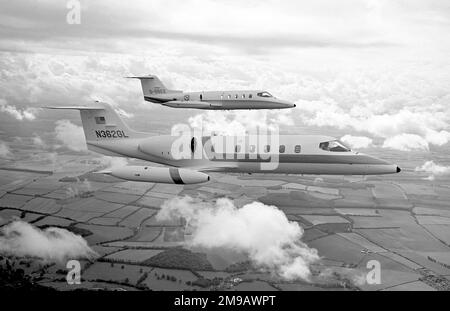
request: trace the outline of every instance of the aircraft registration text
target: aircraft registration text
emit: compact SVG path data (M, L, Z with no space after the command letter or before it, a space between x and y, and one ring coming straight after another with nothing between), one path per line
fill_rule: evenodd
M96 130L95 133L97 138L128 138L129 136L125 134L123 130Z

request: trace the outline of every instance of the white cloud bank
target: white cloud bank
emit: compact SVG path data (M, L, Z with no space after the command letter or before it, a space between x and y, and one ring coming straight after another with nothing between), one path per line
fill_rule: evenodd
M408 103L409 107L401 107L406 103L397 104L381 98L373 98L373 102L364 103L350 106L338 102L341 95L344 99L348 94L332 94L333 98L325 96L312 104L308 102L297 103L297 107L302 110L302 121L307 125L324 127L328 126L343 129L350 129L364 133L368 133L376 137L384 138L383 148L389 148L403 151L414 150L429 151L430 145L441 146L447 144L450 140L450 134L448 130L450 126L449 110L442 103L425 107L420 103ZM408 97L403 100L408 102Z
M358 149L363 148L367 148L373 145L373 141L371 138L363 136L358 136L346 135L342 137L341 136L341 141L342 141L351 147L354 148Z
M434 161L426 161L422 166L414 168L416 172L425 172L429 174L430 175L426 178L429 180L434 180L437 178L446 176L450 176L450 166L442 166L434 163Z
M5 254L14 255L19 257L30 256L37 257L47 261L64 263L68 259L84 258L91 259L98 255L91 249L83 238L65 229L52 227L42 230L22 221L14 221L0 229L0 253Z
M246 134L259 132L268 133L269 131L275 133L279 131L279 126L292 126L294 123L289 111L272 111L254 110L252 111L209 111L193 116L188 119L189 127L197 129L202 129L203 132L208 134L213 132L219 135L234 136L242 136Z
M193 229L192 238L188 243L192 246L197 246L207 248L220 248L247 254L254 264L261 269L270 271L278 276L287 280L302 279L307 280L310 275L309 265L319 259L317 250L310 248L300 240L304 231L297 222L289 221L284 213L276 207L263 204L259 202L254 202L237 209L231 200L224 198L219 199L214 203L203 202L187 197L178 197L165 202L156 217L160 220L175 219L181 217L185 218L189 226Z
M31 108L21 109L13 105L8 105L4 100L0 100L0 112L5 113L6 113L12 116L16 119L21 121L24 120L28 120L30 121L36 119L36 115L39 109L35 108Z
M64 146L71 150L76 151L82 151L86 150L86 145L84 133L83 128L72 123L68 120L56 120L55 135L57 140L61 142Z
M384 142L382 147L404 151L418 150L425 151L429 151L429 145L428 141L424 138L418 135L414 134L409 134L405 133L403 134L395 135L395 136L387 138Z
M127 158L121 157L114 157L108 156L104 156L100 158L101 165L102 164L107 169L113 169L122 167L128 165L128 161Z

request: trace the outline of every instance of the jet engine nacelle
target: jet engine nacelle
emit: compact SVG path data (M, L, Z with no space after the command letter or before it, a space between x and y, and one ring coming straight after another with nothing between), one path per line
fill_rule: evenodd
M174 108L184 108L203 109L210 109L214 106L207 102L195 101L170 101L162 103L162 105ZM221 103L220 106L222 106Z
M111 170L99 172L100 173L108 174L119 178L132 181L149 182L176 184L193 184L206 182L210 180L210 176L204 173L192 170L175 168L142 166L123 166L125 167L116 168Z
M140 142L138 146L139 151L149 155L166 159L171 160L179 160L182 155L189 156L194 153L198 145L197 139L190 136L169 136L165 135L163 136L151 137ZM182 148L186 147L186 150L179 150L180 146ZM177 154L172 154L172 151L179 153Z

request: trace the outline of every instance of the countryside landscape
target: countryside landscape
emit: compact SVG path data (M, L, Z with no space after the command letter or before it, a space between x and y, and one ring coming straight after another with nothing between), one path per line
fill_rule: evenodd
M3 273L9 270L10 286L23 286L12 280L23 275L33 286L65 290L275 290L450 290L450 213L448 209L450 194L448 181L430 181L425 174L404 167L402 174L391 176L356 177L322 176L212 174L211 182L194 185L176 185L132 182L92 173L107 166L104 159L90 153L57 155L50 160L48 154L26 150L14 161L4 160L0 170L0 225L4 227L13 221L22 220L41 230L50 227L63 228L83 237L96 255L90 259L81 259L81 284L69 285L65 279L68 272L64 262L52 262L28 256L2 255L1 261ZM204 249L189 246L190 231L185 219L158 220L155 216L167 200L186 196L201 201L214 201L220 198L229 198L238 208L255 201L275 206L285 214L290 222L297 222L304 231L301 240L312 249L316 249L320 259L310 265L311 275L308 280L297 279L287 280L255 265L245 253L215 248ZM376 259L381 265L381 284L367 284L366 277L368 272L367 263Z

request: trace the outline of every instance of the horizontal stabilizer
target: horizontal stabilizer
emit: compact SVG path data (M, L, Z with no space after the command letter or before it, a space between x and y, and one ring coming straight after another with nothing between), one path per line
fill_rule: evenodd
M104 110L105 108L106 107L96 106L88 106L90 107L84 106L46 106L41 108L48 109L62 109L81 110Z
M91 172L94 174L106 174L111 175L112 173L112 171L110 170L100 170L102 171Z
M139 79L155 79L155 76L149 75L147 76L131 76L125 77L123 78Z

